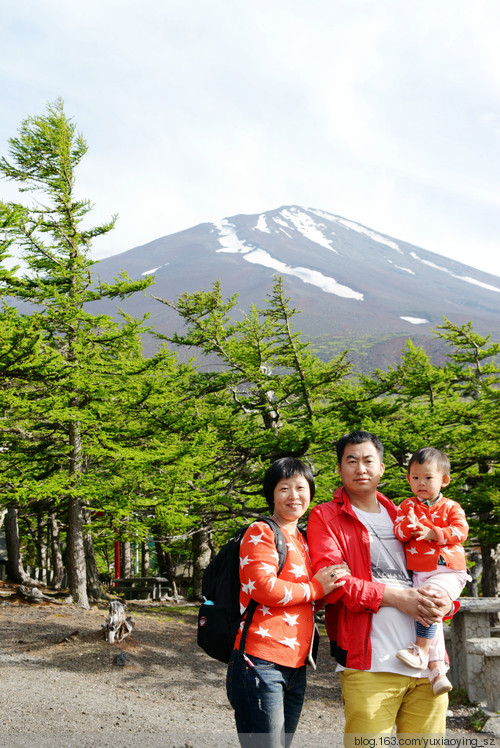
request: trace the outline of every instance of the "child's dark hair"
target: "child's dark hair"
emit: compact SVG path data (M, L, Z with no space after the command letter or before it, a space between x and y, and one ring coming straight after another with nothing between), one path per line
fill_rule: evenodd
M315 484L312 469L305 463L298 458L284 457L273 462L264 475L263 484L263 492L270 511L274 511L274 489L280 480L290 478L296 475L301 475L307 480L310 490L310 498L313 498L315 491Z
M336 444L337 460L339 465L341 464L343 455L346 447L349 444L361 444L367 442L372 442L379 454L380 460L382 461L384 452L384 448L380 438L369 432L358 430L359 431L354 431L341 437Z
M429 462L436 461L437 466L444 475L449 475L451 468L450 461L447 455L442 451L433 447L425 447L414 452L411 456L408 463L408 473L413 464L417 463L421 465Z

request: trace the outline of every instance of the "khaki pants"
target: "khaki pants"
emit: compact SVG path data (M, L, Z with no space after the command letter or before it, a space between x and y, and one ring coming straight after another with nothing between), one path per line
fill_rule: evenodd
M445 735L448 695L434 696L428 678L415 678L392 673L359 671L351 669L347 669L339 673L345 715L345 746L362 746L375 748L379 743L359 740L361 737L372 738L376 736L391 736L395 726L398 735L427 736L441 738Z

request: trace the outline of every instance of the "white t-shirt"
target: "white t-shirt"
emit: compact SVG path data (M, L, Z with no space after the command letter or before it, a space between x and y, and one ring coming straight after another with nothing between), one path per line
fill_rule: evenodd
M381 582L392 588L404 589L412 586L411 574L407 571L403 544L394 536L393 523L385 507L380 504L381 513L369 513L352 506L353 510L360 521L365 525L370 537L370 550L372 573L374 581ZM385 606L379 608L378 612L373 614L371 633L372 656L370 672L390 672L415 677L427 677L428 670L419 671L404 664L395 657L397 651L408 647L409 643L416 641L415 622L411 617L394 607Z

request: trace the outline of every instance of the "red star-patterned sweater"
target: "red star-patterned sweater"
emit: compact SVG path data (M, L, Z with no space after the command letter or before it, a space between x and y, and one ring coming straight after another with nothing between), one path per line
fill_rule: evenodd
M397 538L405 543L405 548L407 568L414 571L432 571L438 568L439 556L443 559L449 569L466 570L465 552L461 544L467 538L468 530L468 525L464 511L458 503L442 496L432 506L428 506L415 497L404 500L398 508L394 526L394 532ZM428 527L433 528L437 536L437 540L433 541L425 540L416 540L413 536L413 530L408 527L408 511L413 508L416 518Z
M314 578L306 542L301 533L296 538L283 529L287 547L287 557L281 573L278 577L278 557L272 529L265 522L255 522L248 529L240 545L240 607L243 612L253 597L260 604L255 612L248 631L245 648L245 653L288 667L300 667L305 663L312 637L314 621L313 602L324 597L323 588L319 581ZM235 649L239 646L242 624L235 641Z

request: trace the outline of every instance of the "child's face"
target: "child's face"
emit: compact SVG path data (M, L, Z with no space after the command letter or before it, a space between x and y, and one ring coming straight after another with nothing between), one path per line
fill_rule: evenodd
M448 485L450 481L450 476L444 473L439 469L435 460L421 464L417 463L412 464L407 477L412 490L415 496L422 501L431 501L437 498L442 488Z

